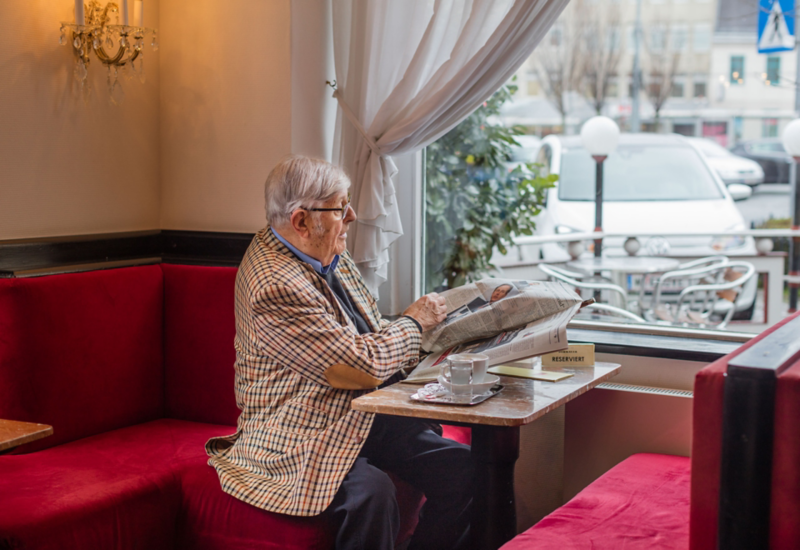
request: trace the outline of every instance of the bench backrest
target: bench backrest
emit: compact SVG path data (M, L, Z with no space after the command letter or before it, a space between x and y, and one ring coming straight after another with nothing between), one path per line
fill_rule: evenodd
M162 264L165 294L164 309L166 393L166 416L179 419L235 426L239 414L234 395L235 329L234 306L234 288L237 268L175 265Z
M732 397L729 386L729 408L723 414L729 366L742 361L743 354L763 341L772 350L770 339L780 331L788 332L795 341L800 337L800 330L795 330L795 326L800 325L800 312L786 319L699 372L695 380L693 407L693 426L691 490L690 545L691 550L714 549L718 547L718 533L720 514L721 473L725 468L730 474L732 464L738 461L756 465L748 476L732 476L735 486L732 493L728 486L723 493L739 498L743 497L734 494L742 487L752 488L765 473L768 480L763 491L767 503L763 508L768 514L769 547L774 549L795 548L800 536L800 440L797 436L797 428L800 424L800 360L795 355L783 364L789 364L774 378L774 394L765 410L763 404L768 401ZM747 438L756 443L749 451L733 453L726 452L723 465L723 434L725 429L741 423L730 419L732 409L747 421L759 413L769 418L769 422L749 426L756 431ZM758 447L756 439L766 436L772 441L771 450L766 457L766 466L758 463L762 449ZM745 495L743 503L752 505L752 499ZM734 445L745 438L733 437ZM774 402L774 414L770 409Z
M54 425L54 435L19 449L26 451L38 450L118 428L156 419L163 415L164 405L162 326L163 310L163 280L160 266L155 265L138 267L20 279L0 279L0 418L43 423Z

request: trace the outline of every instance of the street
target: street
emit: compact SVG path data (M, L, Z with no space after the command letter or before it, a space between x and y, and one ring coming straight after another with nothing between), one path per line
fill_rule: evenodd
M785 218L790 217L791 186L787 184L761 184L754 189L753 195L749 198L735 203L742 215L749 229L752 225L757 226L771 218Z

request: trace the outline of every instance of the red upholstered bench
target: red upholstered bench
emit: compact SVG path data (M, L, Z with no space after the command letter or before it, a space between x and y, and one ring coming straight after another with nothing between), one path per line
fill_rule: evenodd
M752 448L744 453L729 447L723 456L723 431L730 429L734 443L746 440L735 429L737 411L746 418L760 413L747 410L753 400L733 397L723 413L726 374L731 380L730 367L748 362L747 351L760 344L750 355L763 355L761 349L771 350L777 357L780 346L776 339L800 341L800 316L800 312L743 345L734 352L702 369L696 376L693 405L693 441L691 458L652 454L635 454L610 470L561 507L503 546L502 550L548 550L587 549L602 550L675 549L710 550L718 548L718 533L722 468L734 480L724 485L730 492L733 512L722 532L726 538L720 548L766 548L784 550L800 548L800 441L797 428L800 424L800 355L797 348L784 354L782 369L778 369L774 393L774 421L771 411L760 410L770 420L747 437L760 439L774 424L774 440L764 446L773 451L764 457L765 464L755 461ZM748 489L760 489L752 478L761 476L765 471L768 477L762 488L767 502L762 507L768 527L768 536L758 540L759 526L750 525L740 533L734 532L738 525L749 524L759 510L752 510L754 498ZM737 478L734 464L743 454L748 456L747 474ZM751 380L745 380L744 386L751 387Z
M234 394L234 318L233 301L235 268L155 265L24 279L0 279L0 418L53 424L55 435L18 448L12 454L0 456L0 549L132 548L255 549L331 549L332 527L319 517L299 518L270 513L245 504L222 492L215 471L207 465L204 444L210 437L234 432L238 414ZM400 540L412 534L423 497L408 486L398 481L398 498L404 511ZM470 435L461 428L445 427L446 435L464 442Z

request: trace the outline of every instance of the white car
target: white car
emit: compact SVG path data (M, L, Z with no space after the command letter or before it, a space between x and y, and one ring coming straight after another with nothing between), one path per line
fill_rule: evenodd
M708 163L719 175L726 184L739 183L754 186L764 183L764 172L761 166L753 160L736 155L711 140L703 138L686 138L706 159Z
M621 134L617 149L604 161L603 210L602 226L604 231L632 236L642 233L687 234L682 236L640 238L641 249L638 255L667 256L689 259L722 254L730 256L755 255L757 250L751 237L699 237L692 234L747 229L746 225L732 198L747 198L751 193L750 187L734 184L728 188L708 164L705 158L682 136L657 134ZM595 226L595 162L583 147L579 136L563 136L549 135L543 141L536 161L544 166L544 172L560 175L555 187L548 190L546 206L537 218L536 236L592 231ZM521 246L522 259L539 257L548 262L566 262L571 259L565 244L551 244ZM609 256L625 256L624 238L604 239L603 254ZM755 277L751 299L746 306L751 307L755 297ZM586 251L583 256L591 256L592 252ZM737 311L742 309L738 300Z

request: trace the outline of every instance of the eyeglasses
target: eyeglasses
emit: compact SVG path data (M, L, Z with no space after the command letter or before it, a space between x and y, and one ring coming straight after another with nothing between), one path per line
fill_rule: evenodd
M344 219L346 217L348 209L350 208L351 200L349 193L348 196L348 201L343 207L339 208L300 208L309 211L328 212L326 211L337 212L341 212L341 219Z

